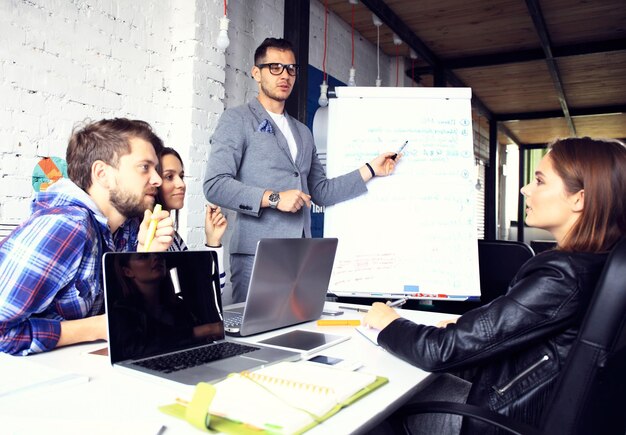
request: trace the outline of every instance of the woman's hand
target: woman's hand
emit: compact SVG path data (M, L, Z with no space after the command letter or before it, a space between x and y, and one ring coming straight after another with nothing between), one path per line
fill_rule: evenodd
M440 321L435 325L438 327L443 328L447 326L449 324L454 324L457 322L457 318L453 318L451 319L447 319Z
M221 246L221 240L227 228L228 223L225 217L222 213L221 208L210 204L206 206L205 227L206 245L213 247L217 247Z
M377 329L382 330L392 322L397 319L401 317L395 310L380 302L375 302L372 306L368 313L364 316L363 321L364 325Z

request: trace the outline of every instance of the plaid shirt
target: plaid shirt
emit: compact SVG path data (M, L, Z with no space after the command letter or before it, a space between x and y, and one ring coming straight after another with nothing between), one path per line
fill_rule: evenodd
M78 319L103 313L103 295L101 271L101 257L105 251L125 251L136 250L138 226L137 220L129 220L112 237L106 220L88 195L67 179L57 187L39 194L33 203L31 217L0 244L0 352L25 355L55 348L61 333L60 321Z

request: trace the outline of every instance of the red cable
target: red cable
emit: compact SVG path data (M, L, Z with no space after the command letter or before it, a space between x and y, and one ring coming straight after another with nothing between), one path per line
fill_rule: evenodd
M324 34L324 41L323 60L323 64L322 62L323 70L323 81L326 81L326 71L325 66L326 60L327 38L327 27L328 5L328 0L325 0L325 7Z
M352 4L352 67L354 67L354 12L355 6L356 5Z
M227 16L227 0L224 0L224 16Z

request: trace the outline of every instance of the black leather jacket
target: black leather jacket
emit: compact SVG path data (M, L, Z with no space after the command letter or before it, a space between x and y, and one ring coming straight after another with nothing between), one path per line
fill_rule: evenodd
M416 324L405 319L397 319L381 331L378 337L379 344L392 353L414 365L431 372L472 372L471 377L465 376L473 384L466 402L496 411L532 425L538 425L545 402L548 398L577 334L592 293L606 259L606 254L571 253L555 250L539 254L523 265L512 282L506 295L498 298L489 304L470 311L460 317L456 323L443 328ZM490 433L490 428L465 418L463 429L467 433Z

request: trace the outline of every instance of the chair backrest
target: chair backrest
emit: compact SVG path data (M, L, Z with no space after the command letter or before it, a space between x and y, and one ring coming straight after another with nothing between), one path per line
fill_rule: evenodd
M586 314L578 337L570 353L548 406L544 412L542 428L544 433L575 434L624 434L626 430L626 238L620 241L611 252L597 285Z
M557 244L555 240L531 240L530 245L534 252L537 254L544 251L556 248Z
M478 251L481 297L481 304L485 304L500 296L505 294L511 281L522 265L535 255L530 246L523 242L502 240L478 240Z

